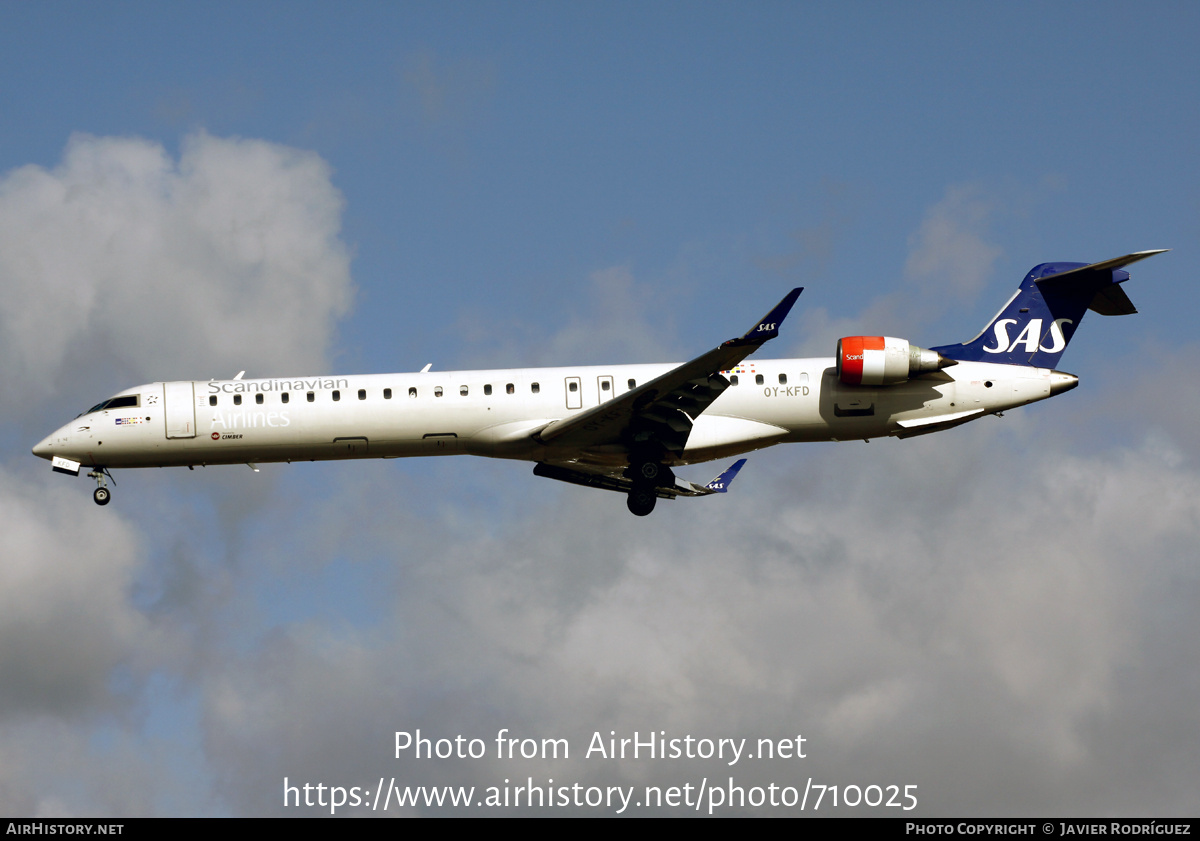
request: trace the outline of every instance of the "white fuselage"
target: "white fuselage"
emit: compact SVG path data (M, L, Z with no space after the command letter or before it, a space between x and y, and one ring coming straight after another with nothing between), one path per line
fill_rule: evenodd
M630 365L153 383L126 390L115 397L136 396L136 406L99 409L76 418L38 444L33 453L46 458L61 456L92 466L117 468L465 454L536 461L625 464L629 454L619 445L567 451L540 443L535 435L550 423L588 409L677 367L671 363ZM672 464L704 462L785 442L836 441L930 431L1049 397L1056 378L1072 377L1045 369L999 364L967 362L896 385L873 387L843 385L837 378L832 358L747 361L725 375L735 382L695 419L683 453Z

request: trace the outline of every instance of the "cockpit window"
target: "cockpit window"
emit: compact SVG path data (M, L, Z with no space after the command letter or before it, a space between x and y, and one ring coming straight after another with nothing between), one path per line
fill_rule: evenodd
M109 399L94 406L83 413L84 415L107 409L114 409L135 407L139 407L139 395L125 395Z

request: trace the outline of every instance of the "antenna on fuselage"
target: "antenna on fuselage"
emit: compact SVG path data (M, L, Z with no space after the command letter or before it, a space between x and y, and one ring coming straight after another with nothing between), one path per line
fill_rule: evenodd
M242 378L246 372L247 371L243 370L238 373L233 379L234 381L238 381L242 379Z
M427 363L420 371L420 373L428 373L432 366L432 363Z

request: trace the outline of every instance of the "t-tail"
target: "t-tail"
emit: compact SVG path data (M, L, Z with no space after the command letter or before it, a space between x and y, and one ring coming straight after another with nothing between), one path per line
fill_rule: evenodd
M1103 315L1128 315L1137 311L1120 285L1130 278L1124 267L1169 249L1137 252L1095 264L1060 262L1039 264L1028 273L1017 291L991 322L977 337L969 342L932 348L947 358L963 361L994 362L1054 369L1088 309Z

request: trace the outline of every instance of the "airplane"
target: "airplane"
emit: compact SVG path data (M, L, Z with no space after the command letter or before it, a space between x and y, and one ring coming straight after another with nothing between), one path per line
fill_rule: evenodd
M944 430L1074 389L1079 378L1055 368L1087 309L1107 316L1137 312L1120 285L1130 277L1122 268L1168 249L1132 253L1099 263L1047 262L1034 267L985 329L968 342L924 349L894 336L856 336L839 339L835 358L746 360L775 336L803 289L795 288L747 332L685 363L433 372L430 365L415 373L244 379L244 370L231 380L157 382L126 389L89 409L35 445L32 454L50 460L55 471L78 476L83 466L97 483L93 501L105 506L112 497L106 481L114 468L247 464L256 471L258 463L467 454L535 462L534 475L625 494L632 514L647 516L659 500L724 493L745 462L742 458L707 484L697 484L674 475L677 467L734 456L782 443L906 438Z

